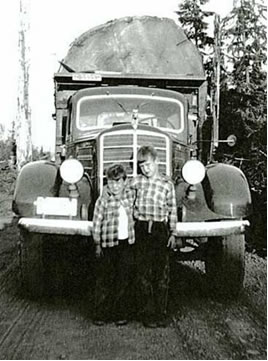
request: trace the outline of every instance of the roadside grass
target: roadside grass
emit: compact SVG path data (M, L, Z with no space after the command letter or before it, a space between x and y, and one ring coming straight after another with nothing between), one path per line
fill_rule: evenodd
M15 170L9 169L0 169L0 217L12 217L13 213L11 208L12 206L12 200L15 187L15 184L17 173Z

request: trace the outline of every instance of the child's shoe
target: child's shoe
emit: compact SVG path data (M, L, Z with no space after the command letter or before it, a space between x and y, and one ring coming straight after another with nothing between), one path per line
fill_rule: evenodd
M156 328L157 326L157 324L154 317L150 316L145 317L147 316L145 316L143 319L142 324L143 322L144 327L149 328Z
M94 319L93 322L94 325L99 326L103 326L105 323L106 322L102 319Z
M170 324L170 320L169 319L166 315L162 315L157 319L156 324L157 322L157 327L165 328L166 327Z
M116 320L115 322L116 326L122 326L127 325L128 321L125 319L119 319L121 320Z

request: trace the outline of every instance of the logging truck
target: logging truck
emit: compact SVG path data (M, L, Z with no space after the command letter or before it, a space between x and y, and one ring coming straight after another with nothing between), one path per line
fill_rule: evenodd
M26 164L18 175L13 202L13 211L19 216L18 226L20 231L19 256L24 283L31 293L39 295L44 291L47 265L50 261L45 252L48 243L53 242L53 237L63 237L62 247L73 237L92 242L92 218L95 202L106 183L105 169L115 163L122 163L130 180L138 174L137 153L140 146L151 145L157 150L159 171L172 179L175 185L178 220L176 228L177 236L181 241L178 249L174 251L174 261L202 260L205 264L206 276L213 292L229 295L238 295L243 286L244 272L245 230L249 223L247 219L251 205L251 195L246 177L241 170L231 165L210 161L205 162L202 129L207 119L207 84L201 56L192 42L188 40L183 31L172 19L143 16L118 19L88 31L75 40L54 76L55 92L55 112L56 134L55 161L40 160ZM218 138L210 142L219 142Z

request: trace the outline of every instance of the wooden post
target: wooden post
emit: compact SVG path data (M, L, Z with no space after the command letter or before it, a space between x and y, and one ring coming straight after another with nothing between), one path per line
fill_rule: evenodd
M214 72L214 78L212 94L212 111L213 121L212 136L212 140L210 152L210 160L212 160L215 152L219 144L218 139L219 141L219 125L220 103L220 77L221 55L221 49L220 20L220 16L215 13L214 24L214 37L215 41L214 48L214 59L213 63L214 67L213 74Z
M32 151L31 128L31 114L29 102L29 69L30 65L29 54L30 49L28 41L29 23L28 17L30 5L30 0L20 0L20 9L19 40L18 44L19 52L18 86L17 105L16 125L15 129L16 133L16 153L17 169L20 170L23 165L32 160Z

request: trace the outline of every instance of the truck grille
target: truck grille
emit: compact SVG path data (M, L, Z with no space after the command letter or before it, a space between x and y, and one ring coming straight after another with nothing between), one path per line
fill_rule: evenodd
M92 175L93 165L93 148L91 143L89 142L85 142L77 145L76 150L76 155L77 159L81 162L85 170L90 176Z
M166 135L142 130L134 131L115 131L101 135L100 140L101 157L100 162L99 176L100 178L100 184L101 190L105 176L105 170L114 163L121 163L125 168L129 177L136 176L137 174L137 150L144 145L152 145L157 150L159 161L159 171L164 174L170 175L170 170L169 139Z

